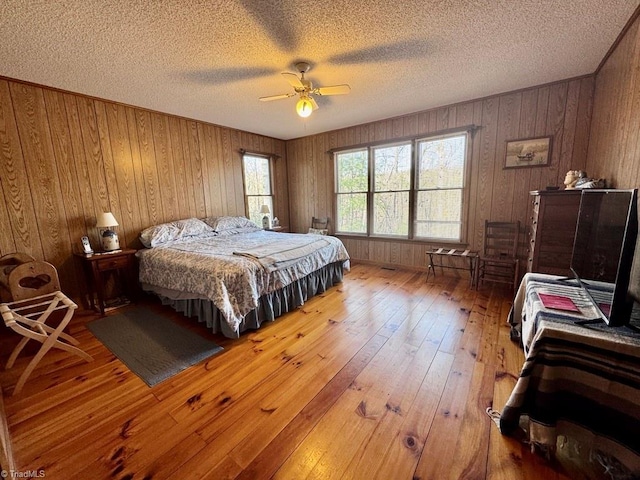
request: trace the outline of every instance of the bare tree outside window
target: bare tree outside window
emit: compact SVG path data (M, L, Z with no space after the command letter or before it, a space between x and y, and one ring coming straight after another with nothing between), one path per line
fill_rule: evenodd
M462 218L465 183L465 166L467 154L467 131L393 144L379 145L335 153L336 179L336 233L365 234L371 236L390 236L426 240L462 241Z

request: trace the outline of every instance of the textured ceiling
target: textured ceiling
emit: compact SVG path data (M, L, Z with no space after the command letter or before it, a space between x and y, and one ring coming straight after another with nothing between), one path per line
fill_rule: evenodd
M302 0L67 0L1 0L0 5L0 75L28 81L279 138L290 139L594 72L640 2L636 0L336 0L322 2ZM301 59L313 64L307 77L317 86L348 83L352 88L350 95L316 98L320 108L305 120L295 115L295 98L259 103L258 97L293 91L279 72L296 70L292 66Z

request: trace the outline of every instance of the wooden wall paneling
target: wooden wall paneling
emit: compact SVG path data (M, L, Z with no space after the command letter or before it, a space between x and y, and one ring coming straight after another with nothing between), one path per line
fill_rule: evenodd
M187 134L189 149L191 157L191 169L194 186L194 199L196 206L197 217L205 217L209 215L207 208L207 192L205 188L205 180L203 166L205 153L204 152L204 145L200 140L202 136L201 128L199 123L194 121L187 121L188 134Z
M481 156L482 134L482 127L471 134L471 138L469 164L469 172L467 178L468 186L469 190L468 195L466 225L466 241L470 248L477 250L482 243L483 225L479 225L476 220L478 205L477 200L478 198L480 165L479 160ZM473 124L480 126L482 123L483 101L477 101L472 103Z
M205 178L205 184L209 193L209 198L207 208L209 215L226 215L227 211L225 199L226 195L222 187L220 174L221 162L216 158L217 146L218 141L216 127L204 123L202 126L205 155L203 165L203 178Z
M135 116L138 144L144 182L144 190L146 194L149 217L149 225L155 225L165 222L168 218L164 215L162 202L160 184L155 154L155 149L153 137L151 114L147 111L139 109L135 109Z
M93 194L91 185L86 157L77 99L75 95L64 93L63 96L69 132L70 145L73 153L73 163L74 173L77 183L79 202L82 212L82 220L84 223L84 230L83 235L87 235L90 239L92 245L98 245L98 234L95 228L95 217L93 203Z
M568 82L564 82L551 85L550 91L547 126L547 135L553 135L553 146L551 154L551 162L549 168L541 168L542 172L541 180L543 181L541 188L544 188L549 185L556 185L559 171L560 156L563 142L564 126L564 119L568 89ZM562 180L566 173L566 169L562 174Z
M496 157L494 167L494 185L493 198L491 206L491 218L495 220L511 221L518 216L513 211L513 203L516 197L529 193L516 191L514 185L515 178L518 174L518 169L504 169L506 150L506 141L517 138L520 120L522 94L518 92L510 95L504 95L499 98L498 107L498 118L496 138Z
M243 148L240 139L240 132L237 130L231 130L230 135L230 145L232 160L234 186L234 190L236 193L236 211L242 212L241 215L245 215L246 210L245 206L244 189L242 162L242 155L239 150ZM278 164L277 165L278 160L274 164L274 168L276 172L282 167ZM274 187L277 194L279 185L276 180ZM277 173L275 178L278 178ZM281 200L277 200L278 203Z
M118 231L121 233L130 231L131 227L130 216L120 210L120 202L114 162L110 139L111 139L106 112L105 103L97 100L93 102L96 115L96 119L104 168L104 175L107 187L107 200L108 206L106 211L112 212L119 224ZM120 240L122 247L127 247L127 234L122 234Z
M15 252L16 251L14 239L13 238L11 224L9 218L9 213L7 207L7 203L5 200L4 190L2 182L0 180L0 198L4 199L0 204L0 256Z
M4 206L0 213L2 220L0 224L4 231L0 233L0 244L3 254L19 251L30 254L37 258L43 258L43 253L38 234L37 224L27 177L22 150L14 113L14 108L8 81L0 80L0 184L2 191Z
M227 185L225 179L225 160L223 156L222 128L213 125L210 129L212 146L211 157L214 168L215 175L220 185L219 190L220 204L225 215L233 215L235 211L235 198L233 198L231 193L227 191ZM262 151L263 146L258 138L251 136L253 141L254 147L257 151Z
M316 209L313 210L311 216L322 217L333 217L330 198L331 198L333 191L332 185L329 180L333 175L333 170L330 166L329 154L327 154L326 135L322 134L315 137L314 148L317 153L317 158L315 162L315 173L314 178L316 197ZM356 137L358 144L362 143L359 133L361 133L358 128ZM307 219L310 227L311 217Z
M207 162L206 129L206 125L196 121L197 139L196 145L199 147L199 166L202 178L205 208L205 216L222 215L222 213L218 208L214 208L214 193L212 190L214 189L212 180L210 176L210 169ZM220 190L215 189L217 193Z
M579 95L574 137L574 146L572 154L572 165L579 165L578 168L585 169L588 173L587 162L589 139L589 133L592 114L593 102L593 97L595 82L594 77L581 78L580 85L580 93ZM559 186L563 189L563 184L564 178L560 178Z
M532 207L529 193L531 184L532 172L540 168L539 166L534 168L521 168L519 174L515 176L514 183L515 191L522 192L514 200L514 211L520 213L522 225L526 232L528 230L532 213ZM535 137L535 126L538 101L537 90L526 90L522 95L521 112L517 138L528 138ZM529 237L523 235L522 239ZM514 220L518 220L517 216ZM525 252L520 253L525 255Z
M450 107L441 107L436 110L436 130L445 130L449 128L449 121Z
M138 213L140 224L140 231L156 223L150 213L150 207L146 192L147 181L145 176L144 163L140 148L140 141L138 135L138 122L137 113L135 109L131 107L125 107L126 120L133 171L133 179L136 189L135 193L137 197Z
M106 118L109 134L110 147L115 175L115 189L111 188L110 190L117 192L118 212L116 218L120 224L119 231L119 237L122 247L138 248L140 245L138 241L139 233L148 226L143 222L138 196L138 190L130 141L126 107L118 104L106 103L105 108Z
M480 136L481 148L479 160L479 169L476 214L475 221L477 230L484 230L484 222L486 219L493 220L498 220L492 217L492 195L494 187L494 164L496 160L496 147L499 100L495 98L491 98L483 101L482 129L478 132Z
M230 129L222 128L220 132L220 144L219 152L222 160L224 177L225 188L227 199L228 212L233 215L244 215L245 210L244 205L244 195L242 190L236 192L235 177L235 172L234 163L238 164L238 152L233 152L231 146ZM263 151L268 152L272 151L272 146L265 146Z
M584 165L579 163L580 159L573 160L573 150L575 139L575 130L579 104L580 84L580 80L569 81L567 90L566 105L564 111L564 120L562 142L557 146L560 150L559 160L556 180L554 184L558 186L562 185L567 171L571 169L585 169Z
M189 218L195 216L195 208L190 208L193 204L192 197L192 190L188 188L189 182L188 178L190 175L190 166L189 157L184 155L184 151L181 133L181 119L170 116L168 120L169 141L171 146L171 154L173 161L173 172L176 191L177 205L177 218Z
M183 118L179 118L176 125L172 124L172 136L178 136L180 140L180 146L182 151L181 156L184 168L184 178L180 180L180 184L184 186L186 193L186 198L187 202L186 209L188 216L194 216L200 218L204 218L204 208L200 212L197 206L196 200L197 194L192 166L194 162L190 148L189 135L189 128L187 120ZM173 141L172 145L177 145Z
M88 180L90 197L94 208L88 210L90 217L87 221L89 227L95 227L96 223L96 213L109 211L108 193L106 181L104 174L104 166L95 111L94 100L83 97L77 97L78 116L82 137L82 143L84 151L82 169L82 177ZM96 240L97 242L97 232L95 232Z
M67 115L64 95L60 92L44 89L45 104L52 137L54 154L56 162L57 173L64 202L66 226L68 230L71 243L73 250L80 250L80 239L86 232L85 218L75 165L74 152L71 137L71 130Z
M169 136L167 116L155 112L150 114L150 131L153 147L153 155L155 162L155 168L157 172L158 186L158 195L162 209L162 222L179 219L178 199L175 182L175 174L173 166L172 149Z
M57 173L55 157L42 89L24 84L11 83L10 88L15 105L21 107L16 109L16 122L21 140L30 191L38 193L32 195L33 202L44 259L57 267L61 285L66 286L74 283L74 274L72 265L67 261L72 253L69 232L67 228L64 203Z
M617 177L626 188L640 186L640 177L638 165L639 158L636 147L640 144L640 41L640 21L636 20L635 28L628 39L635 39L635 42L630 42L633 46L630 50L629 56L635 61L625 63L629 65L628 78L625 86L627 95L619 95L625 98L623 116L620 144L621 151L619 159L620 165L617 169Z
M540 137L549 135L547 128L547 123L549 104L550 87L548 86L537 89L537 106L535 114L535 130L534 137ZM542 179L543 168L534 168L531 170L530 181L530 190L538 190L544 188L545 186ZM551 150L555 149L555 144L554 144ZM551 141L555 143L555 138Z

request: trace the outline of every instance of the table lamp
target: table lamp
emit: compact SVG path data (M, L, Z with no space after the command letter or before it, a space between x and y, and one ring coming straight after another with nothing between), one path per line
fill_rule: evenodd
M119 225L115 218L111 212L103 212L98 215L96 226L98 228L101 239L103 250L107 252L118 250L120 249L119 241L117 233L110 228L115 227Z
M270 210L268 205L264 204L263 204L260 210L260 213L263 214L262 223L262 227L265 229L270 229L272 228L270 215Z

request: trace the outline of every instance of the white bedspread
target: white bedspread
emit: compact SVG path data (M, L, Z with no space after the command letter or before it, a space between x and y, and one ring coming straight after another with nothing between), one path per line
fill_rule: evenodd
M263 231L202 238L183 239L157 247L139 251L137 255L140 261L140 281L143 285L183 292L182 298L208 298L218 308L231 328L236 331L244 315L257 307L260 296L277 290L329 264L340 261L348 262L349 256L342 242L337 237L302 234L292 234Z

